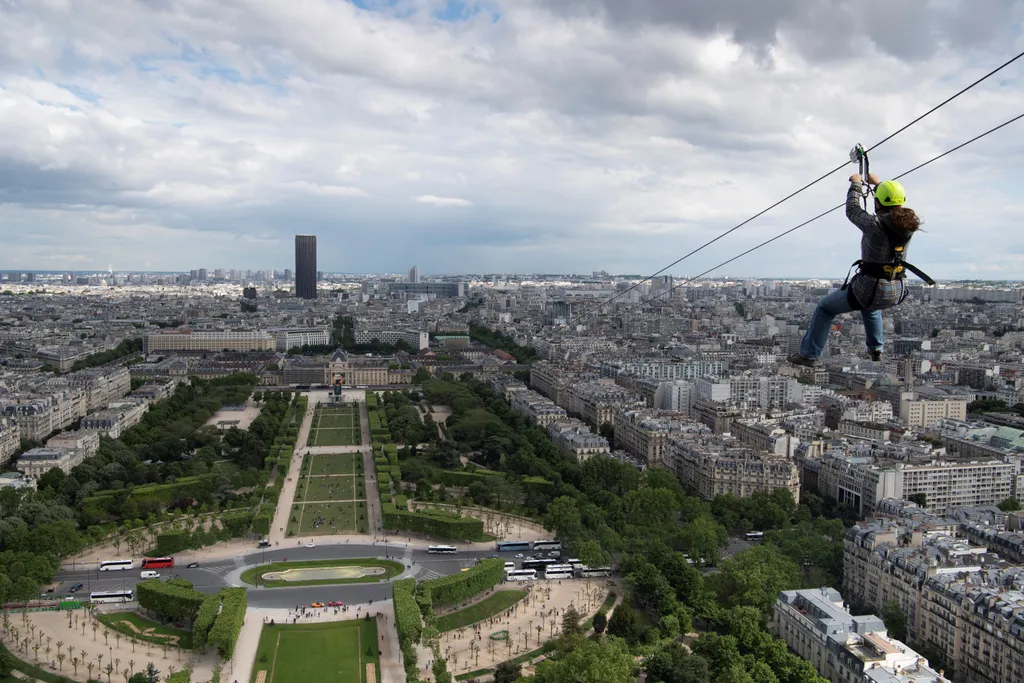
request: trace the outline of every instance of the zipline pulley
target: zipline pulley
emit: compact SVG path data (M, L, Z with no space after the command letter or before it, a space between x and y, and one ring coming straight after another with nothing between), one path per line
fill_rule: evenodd
M870 173L869 160L867 152L859 142L850 152L850 157L851 161L858 164L859 170L862 180L861 192L865 211L868 211L868 198L871 194L872 190L868 183L867 177Z

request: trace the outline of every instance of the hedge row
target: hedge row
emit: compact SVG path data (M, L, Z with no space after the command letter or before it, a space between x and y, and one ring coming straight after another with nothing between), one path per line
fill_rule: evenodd
M394 503L395 507L399 510L408 510L408 500L406 495L399 494L394 497Z
M174 672L167 677L166 683L191 683L191 669L185 668Z
M139 605L160 615L176 620L180 619L191 623L196 617L207 595L192 589L154 579L140 582L136 586L136 593Z
M454 515L445 515L434 512L399 510L393 503L382 504L382 516L385 529L389 531L406 531L425 534L431 537L467 541L476 541L483 533L483 521Z
M429 594L431 604L444 605L451 605L471 598L497 585L502 580L504 569L504 559L485 559L466 571L423 582L417 588L417 593Z
M163 484L150 484L129 488L130 493L135 497L150 496L166 504L180 498L187 497L198 498L201 493L211 490L215 480L221 475L217 473L210 473L180 478L173 483ZM122 493L124 489L118 490L113 489L99 492L82 500L82 505L105 502L117 495Z
M404 645L406 641L418 643L422 629L422 620L420 610L417 606L414 594L416 579L411 578L392 582L396 629L399 637L400 645Z
M220 605L220 596L216 594L207 597L202 604L195 621L193 628L193 648L197 650L205 646L207 642L210 629L212 628L219 611Z
M442 470L437 473L441 483L452 486L468 486L475 482L485 482L493 477L503 477L503 474L492 472L480 472L448 471Z
M225 660L231 659L243 624L247 608L247 593L245 588L227 588L220 591L219 595L222 597L221 610L209 632L207 642L217 647L220 657Z

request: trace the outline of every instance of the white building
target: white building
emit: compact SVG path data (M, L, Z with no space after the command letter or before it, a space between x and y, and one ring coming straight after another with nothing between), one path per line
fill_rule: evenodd
M21 432L17 423L13 420L0 417L0 467L5 466L10 460L12 455L18 451L20 447Z
M188 330L176 329L150 333L144 339L144 350L146 354L168 351L191 352L220 352L225 350L238 352L271 351L275 350L275 338L266 332L258 330Z
M276 350L283 353L291 349L306 346L325 346L331 344L331 332L326 328L289 328L269 330L274 335Z
M829 588L785 591L779 594L774 610L771 628L798 655L812 664L821 676L834 683L949 683L946 679L928 665L927 660L902 642L890 638L881 619L874 615L854 616L845 608L839 591Z
M59 448L39 447L27 451L20 456L16 466L18 470L27 476L37 478L51 469L58 468L67 473L84 460L85 454L78 450Z

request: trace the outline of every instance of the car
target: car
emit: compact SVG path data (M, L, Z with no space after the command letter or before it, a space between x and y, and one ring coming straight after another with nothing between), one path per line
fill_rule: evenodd
M522 553L518 553L513 556L517 559L521 559L525 557L524 556Z
M310 606L313 608L322 608L325 606L324 603L320 602L312 602Z
M490 554L492 555L488 555L488 559L500 559L500 556L496 554Z
M187 565L188 566L186 567L190 569L199 567L199 563L197 562L192 562Z
M552 558L559 557L560 553L560 551L552 551L548 553L548 557Z
M69 589L69 593L75 593L83 589L84 585L83 583L76 583Z
M341 601L330 601L328 604L329 607L340 607L344 605L345 604Z
M305 547L310 548L314 548L316 547L314 542L308 542Z

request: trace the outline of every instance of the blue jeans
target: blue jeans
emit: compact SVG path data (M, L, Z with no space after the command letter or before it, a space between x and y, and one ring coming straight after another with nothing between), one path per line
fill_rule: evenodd
M838 315L854 311L847 301L847 291L837 290L820 300L813 314L807 331L801 343L800 354L808 359L819 359L825 347L834 318ZM868 349L882 351L884 342L882 324L882 315L880 310L861 311L865 328Z

